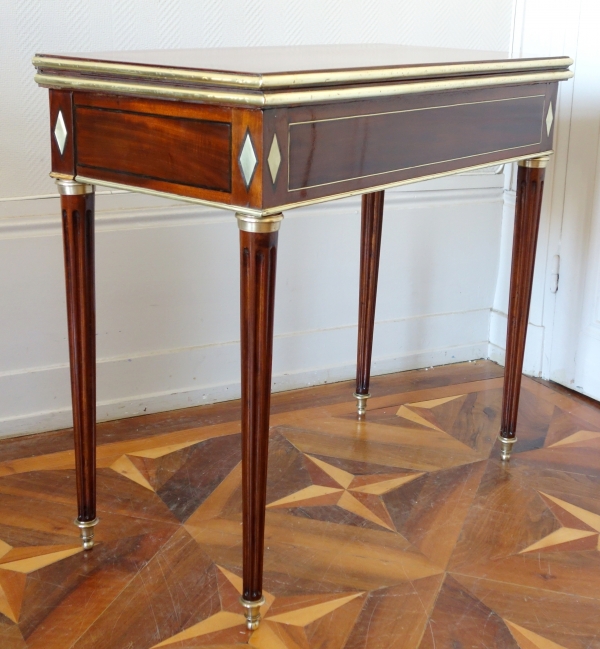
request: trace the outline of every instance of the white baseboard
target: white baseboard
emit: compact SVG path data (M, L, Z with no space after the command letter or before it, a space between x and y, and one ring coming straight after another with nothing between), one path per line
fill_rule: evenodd
M528 323L527 334L527 339L523 367L523 373L529 376L540 377L542 374L542 358L544 338L544 326ZM496 310L492 310L490 318L490 324L489 347L487 357L491 360L503 366L505 366L507 320L507 314Z
M47 196L0 202L0 240L7 254L1 270L14 297L9 341L20 335L24 354L0 358L0 438L58 429L72 425L64 316L58 197ZM195 337L132 339L117 352L98 358L98 421L103 421L239 398L239 343L231 312L226 327L195 338L203 343L195 347L186 346ZM438 311L453 307L434 290L439 277L451 275L452 255L447 255L449 271L438 268L436 277L426 256L434 238L428 228L449 232L449 237L434 244L450 250L469 248L468 238L455 233L477 229L482 240L494 241L502 198L502 177L488 173L444 178L386 192L387 229L400 240L406 231L422 248L397 247L395 257L411 259L410 291L418 295L423 289L438 296L430 302L415 300L415 310ZM231 213L133 194L100 191L97 195L96 229L99 249L110 260L108 251L119 245L130 230L145 230L131 235L131 261L118 268L124 278L132 273L142 288L161 281L160 269L149 263L140 240L158 250L165 238L176 247L192 235L199 244L210 239L222 247L201 252L226 259L235 245L235 222ZM490 309L480 295L482 274L489 273L487 257L478 260L477 283L467 287L473 297L460 303L464 311L415 315L408 309L387 310L388 317L407 312L409 317L377 322L373 356L373 375L483 358L488 355ZM357 264L344 270L344 285L320 288L319 273L332 270L315 258L307 267L314 291L338 290L344 294L339 313L322 322L304 319L304 330L274 336L273 390L280 391L354 378L357 326L353 324L355 299ZM358 253L359 201L356 197L292 211L286 215L286 230L297 236L308 229L298 227L298 220L320 221L324 230L345 233L338 243L343 259ZM29 267L36 269L35 279L21 282L19 290L10 278L16 272L8 260L17 252L25 273ZM396 299L396 283L380 280L380 305ZM181 276L186 288L182 295L198 295L189 256L190 273ZM205 290L207 312L218 308L220 295ZM114 342L121 343L114 334L117 320L109 309L103 312ZM110 302L106 279L104 286L106 304L116 313L122 302ZM299 309L308 302L304 293L302 298L280 308ZM188 328L198 324L197 314L184 311ZM232 269L219 267L231 286ZM41 281L44 287L42 302L34 291ZM309 250L312 242L305 237L297 245ZM132 306L149 306L143 296ZM42 339L40 322L51 334ZM280 318L288 328L295 318ZM135 275L141 264L148 274ZM171 304L162 292L163 304ZM401 266L389 266L400 273Z
M124 358L100 359L98 363L98 394L97 421L104 421L235 399L240 397L239 370L239 341L218 345L172 350ZM488 352L487 330L489 309L461 313L432 315L378 323L376 327L372 373L376 375L485 358ZM276 392L351 379L356 375L354 359L357 327L352 325L333 329L276 336L274 342L274 362L272 388ZM0 387L5 403L14 403L16 413L0 418L0 438L65 428L72 425L68 364L0 374ZM27 411L23 395L35 395L36 402L46 406L34 412ZM433 340L443 343L434 349L428 344ZM294 372L285 371L285 367L302 367ZM397 349L390 349L389 341L397 341ZM340 357L346 360L343 364L335 363Z

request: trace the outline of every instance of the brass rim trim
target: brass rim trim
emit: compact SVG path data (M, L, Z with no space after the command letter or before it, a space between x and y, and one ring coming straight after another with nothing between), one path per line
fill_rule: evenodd
M95 189L93 184L77 182L78 181L61 178L57 178L55 181L60 195L84 195L94 193Z
M264 233L275 232L279 230L283 218L283 214L279 214L262 218L242 213L236 213L236 217L238 221L238 226L241 231L256 233Z
M517 442L517 438L516 437L512 438L506 438L502 437L501 432L498 436L498 440L503 443L509 444L511 445Z
M77 519L74 520L74 524L81 529L86 529L91 528L95 526L99 523L100 518L96 518L91 521L80 521Z
M252 609L260 608L262 606L266 603L264 596L261 596L260 600L252 601L247 600L241 595L239 599L241 605L245 608Z
M153 85L134 81L108 80L39 73L35 75L35 81L42 87L114 93L128 95L144 96L260 107L269 107L342 101L461 89L527 84L566 80L574 75L569 69L560 71L534 72L511 75L492 75L484 77L478 77L394 83L382 85L366 84L350 87L329 87L313 89L271 92L239 90L239 91L205 87L197 88L163 84Z
M121 76L133 76L139 78L185 82L235 87L246 89L284 89L292 87L341 85L366 82L417 79L436 77L487 74L498 74L514 72L536 72L552 69L565 69L574 63L571 57L558 57L538 59L518 59L512 60L396 67L383 67L368 69L332 70L262 74L240 73L231 73L220 71L184 69L128 63L83 60L40 55L35 55L32 60L33 65L38 69Z
M550 159L550 155L542 156L525 160L520 160L518 163L519 166L529 168L546 168L548 164Z
M551 155L553 151L549 151L533 153L526 156L516 156L482 164L469 166L450 171L431 174L424 176L379 185L362 189L353 190L308 200L280 205L262 210L227 204L134 186L91 178L86 176L76 176L76 180L82 183L88 183L96 185L148 194L180 201L228 210L257 218L262 218L278 214L291 209L313 205L348 197L385 190L400 186L448 176L479 169L511 163L526 159L538 158Z

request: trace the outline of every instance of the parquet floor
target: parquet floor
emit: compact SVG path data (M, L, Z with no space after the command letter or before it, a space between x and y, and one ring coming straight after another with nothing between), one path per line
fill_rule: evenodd
M265 564L266 603L259 631L246 632L239 604L241 553L239 404L234 402L101 424L99 432L98 470L100 524L96 529L97 546L89 553L81 552L75 525L73 456L69 431L0 442L0 646L4 649L116 649L183 648L328 649L587 649L600 648L600 409L532 380L524 379L518 443L509 467L501 466L495 441L499 426L502 368L484 361L375 378L366 422L356 422L351 384L345 383L276 395L273 400Z

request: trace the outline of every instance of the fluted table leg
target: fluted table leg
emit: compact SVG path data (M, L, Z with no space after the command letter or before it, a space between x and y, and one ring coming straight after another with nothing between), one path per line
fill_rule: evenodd
M360 259L359 314L357 356L356 390L354 395L357 400L357 410L359 418L365 415L366 409L366 403L370 395L369 390L376 301L383 217L384 190L363 195L362 200L361 246Z
M61 198L68 322L76 475L78 514L75 524L80 528L83 547L88 550L94 546L94 528L98 521L96 517L96 377L95 300L94 233L94 186L68 180L57 180Z
M237 214L240 233L241 311L241 331L242 453L243 517L243 591L241 602L245 609L248 629L257 629L260 621L260 607L264 602L262 591L267 472L270 405L275 281L278 232L282 215L258 219L241 214Z
M506 353L501 425L499 438L501 445L501 456L503 461L508 461L515 443L522 371L531 296L545 173L548 156L519 162L510 288Z

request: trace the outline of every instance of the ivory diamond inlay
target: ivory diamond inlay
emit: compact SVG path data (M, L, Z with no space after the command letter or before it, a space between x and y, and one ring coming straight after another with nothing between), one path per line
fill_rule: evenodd
M239 162L242 173L247 189L249 188L257 165L257 159L251 139L249 130L247 130L241 152L239 158Z
M553 111L552 103L550 103L546 119L547 133L548 137L550 134L554 118Z
M62 113L60 110L59 110L55 126L54 133L61 155L63 154L66 141L68 133L67 130Z
M281 155L277 137L275 133L269 153L268 160L269 169L271 174L273 184L275 184L277 176L281 161Z

